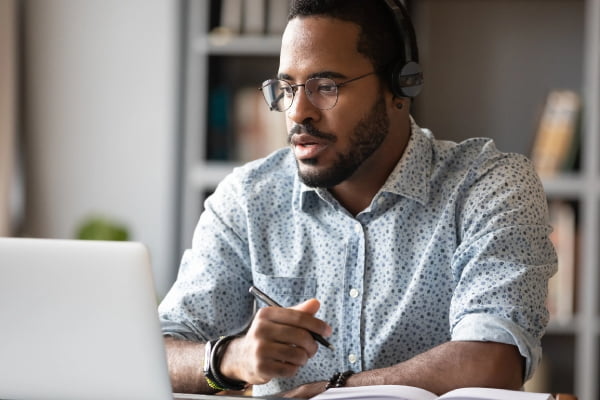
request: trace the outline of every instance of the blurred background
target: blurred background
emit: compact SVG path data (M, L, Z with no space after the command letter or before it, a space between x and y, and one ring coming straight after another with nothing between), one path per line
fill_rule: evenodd
M1 82L3 100L0 157L2 161L2 216L0 228L1 233L36 237L75 238L80 226L90 218L100 217L126 227L132 239L144 242L151 250L159 294L164 293L175 274L178 256L175 249L177 181L177 100L179 28L178 2L137 0L35 1L0 0Z
M286 21L288 0L0 0L0 236L127 239L144 242L151 251L158 297L163 297L175 278L182 251L188 246L205 198L234 167L285 145L284 114L269 113L256 88L277 72L280 40ZM600 122L600 0L414 0L405 2L414 20L426 83L412 110L417 122L441 139L460 140L480 136L492 137L501 150L529 155L547 190L560 271L550 284L551 323L544 341L544 362L530 389L574 393L582 399L599 399L600 317L598 241L600 237L600 165L598 161Z

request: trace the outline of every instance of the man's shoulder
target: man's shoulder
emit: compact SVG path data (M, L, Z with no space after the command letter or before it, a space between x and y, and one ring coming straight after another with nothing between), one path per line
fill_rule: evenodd
M246 163L235 170L242 176L250 176L254 177L269 176L273 173L279 173L288 174L292 173L295 168L293 155L290 149L288 147L279 149L264 157Z
M265 157L247 163L234 169L232 173L227 178L230 182L239 187L244 191L256 192L262 190L272 189L284 187L292 187L295 182L295 178L297 171L293 154L289 148L282 148L272 153Z
M504 152L497 148L493 139L484 137L477 137L475 138L470 138L460 142L455 142L440 140L434 140L433 143L434 162L443 168L460 169L465 169L469 170L478 169L486 169L495 166L509 167L510 166L533 170L531 163L524 155L516 153Z

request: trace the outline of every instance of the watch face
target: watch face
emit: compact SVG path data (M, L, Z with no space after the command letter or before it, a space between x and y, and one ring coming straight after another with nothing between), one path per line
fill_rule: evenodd
M210 358L212 346L212 342L208 341L205 345L205 350L203 366L203 371L206 376L210 373Z

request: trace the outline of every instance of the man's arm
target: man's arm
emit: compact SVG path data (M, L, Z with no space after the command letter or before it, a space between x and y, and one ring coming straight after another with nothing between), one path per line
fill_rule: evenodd
M435 393L439 395L460 387L491 387L518 390L523 384L523 360L516 346L492 342L483 342L453 341L442 344L407 361L388 367L364 372L351 376L347 381L346 386L358 386L395 384L419 387ZM285 397L309 398L323 391L325 387L326 382L317 382L304 385L285 393Z
M314 332L326 337L331 334L331 328L323 321L313 316L321 306L315 298L293 307L287 308L267 307L258 311L246 335L230 342L225 351L219 370L223 376L231 379L240 380L253 384L265 383L276 377L291 377L318 351L318 345L308 332ZM169 371L173 390L182 393L211 393L215 391L207 384L203 374L204 344L166 337L165 341Z
M207 384L203 374L204 350L204 344L185 340L181 340L166 336L165 341L168 367L173 391L177 393L213 393L216 391Z

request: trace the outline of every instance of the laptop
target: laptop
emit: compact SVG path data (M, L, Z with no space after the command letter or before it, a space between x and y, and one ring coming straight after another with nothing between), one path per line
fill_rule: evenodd
M164 346L157 313L158 300L155 293L149 253L143 244L134 242L80 241L70 240L14 238L0 238L0 399L13 400L120 400L227 399L240 398L235 396L175 395L171 392Z

